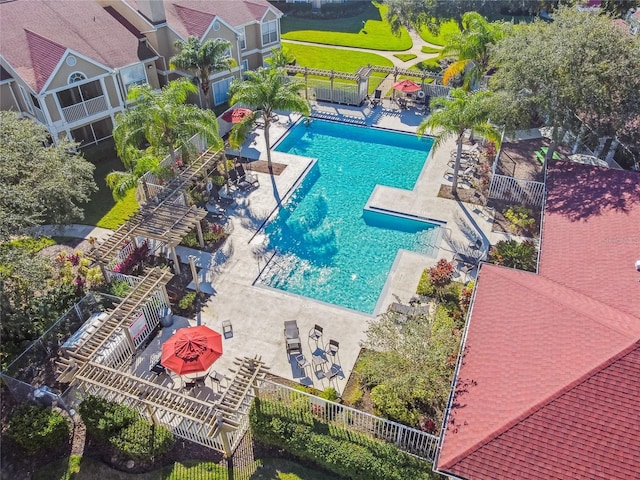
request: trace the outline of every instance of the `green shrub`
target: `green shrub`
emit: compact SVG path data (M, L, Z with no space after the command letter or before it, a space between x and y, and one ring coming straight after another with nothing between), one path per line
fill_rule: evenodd
M374 405L374 410L377 415L408 425L416 425L420 417L419 412L407 405L397 394L396 390L384 384L380 384L371 390L371 399Z
M510 222L510 230L515 233L524 233L529 231L535 224L535 218L533 218L533 211L523 206L514 206L507 209L503 214L506 219Z
M321 392L319 396L325 400L334 401L334 402L339 399L339 396L336 390L332 387L327 387Z
M138 461L162 455L168 451L173 441L173 437L170 431L163 426L158 425L154 426L148 422L140 418L123 429L109 440L112 445L130 458Z
M529 240L521 242L514 240L502 240L491 248L489 254L489 261L496 264L517 269L534 272L537 265L537 249L535 243Z
M100 397L94 396L89 396L79 404L79 412L88 432L95 438L104 442L108 442L110 438L116 435L122 430L134 422L139 418L139 414L135 411L125 406L110 402Z
M125 298L131 289L131 287L126 281L122 280L114 280L109 284L108 289L108 293L121 298Z
M432 285L429 273L429 269L427 267L423 272L420 279L416 292L419 295L430 297L434 297L436 293L436 288Z
M88 432L96 439L112 445L128 457L134 460L143 460L164 454L170 448L173 438L172 433L162 426L154 426L142 418L138 412L128 407L111 402L96 396L89 396L79 404L79 412Z
M5 253L12 249L21 250L25 250L33 254L38 252L49 246L56 244L56 241L48 237L25 237L14 239L10 241L0 243L0 253Z
M372 439L364 435L322 422L309 413L301 414L277 402L255 399L250 414L251 428L255 437L263 443L275 445L286 450L291 454L310 461L339 475L354 480L378 478L389 480L421 479L438 478L431 471L430 465L401 451L392 445Z
M190 310L193 306L196 298L196 294L195 292L191 292L186 294L180 299L178 303L178 307L183 310Z
M7 434L12 439L21 447L31 454L41 450L45 450L57 447L69 439L70 428L68 420L59 413L49 408L33 405L25 404L20 406L12 416L10 420Z

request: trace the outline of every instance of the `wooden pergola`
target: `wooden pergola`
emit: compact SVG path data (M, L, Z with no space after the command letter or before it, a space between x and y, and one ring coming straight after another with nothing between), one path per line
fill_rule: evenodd
M87 362L78 372L75 377L78 390L85 395L95 395L134 408L155 424L164 425L176 435L224 453L227 457L231 456L241 440L248 427L248 415L257 382L265 378L267 368L259 358L245 358L233 361L237 366L228 388L219 399L214 401L202 400L187 394L176 391L152 381L152 377L138 377L121 369L112 368L94 361Z
M200 246L204 248L204 240L200 222L206 217L207 213L205 209L194 206L188 206L185 190L194 180L203 176L207 177L208 172L224 155L223 151L212 152L208 149L195 161L182 170L152 199L143 205L130 219L90 253L90 257L103 268L112 268L115 262L123 260L120 256L124 245L130 244L137 246L137 236L161 242L169 248L174 262L175 273L180 273L180 267L175 248L189 232L195 228Z
M118 366L133 356L136 350L136 345L129 332L129 326L140 312L151 309L156 309L163 304L168 305L166 286L172 275L168 269L154 268L147 270L145 275L132 289L124 300L112 310L107 312L107 318L94 327L93 331L87 331L87 338L68 348L61 349L65 356L59 357L57 362L58 370L58 381L65 383L71 382L78 371L87 363L98 356L103 356L102 352L108 349L110 354L106 360L114 366ZM147 314L148 320L156 324L149 325L150 329L155 328L159 322L158 315Z

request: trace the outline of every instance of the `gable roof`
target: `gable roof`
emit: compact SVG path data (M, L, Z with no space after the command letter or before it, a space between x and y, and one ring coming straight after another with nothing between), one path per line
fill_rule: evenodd
M150 53L145 49L140 49L138 38L94 1L82 2L82 8L78 8L78 2L73 0L16 0L12 2L0 3L0 51L15 72L38 93L46 84L65 52L71 50L107 67L117 68L129 65L148 57L139 57Z
M165 11L167 23L173 30L185 39L191 35L201 38L213 21L217 17L233 27L239 27L247 24L259 22L269 9L278 15L283 14L266 0L164 0ZM137 0L127 0L137 10Z
M640 173L562 162L549 162L546 207L538 275L487 264L481 267L449 410L436 469L467 479L612 478L631 478L640 471L640 381L640 277L633 264L640 256Z

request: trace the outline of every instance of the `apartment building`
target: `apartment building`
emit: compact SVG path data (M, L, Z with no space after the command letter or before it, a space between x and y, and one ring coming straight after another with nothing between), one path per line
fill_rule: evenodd
M169 59L176 53L174 46L176 40L185 40L192 35L201 39L222 38L230 41L230 54L236 61L235 68L212 75L212 105L225 103L230 82L248 69L254 69L262 65L272 49L280 46L279 19L283 14L264 0L84 0L6 0L0 3L0 109L16 111L45 125L54 141L63 137L73 138L84 146L91 145L111 136L115 115L126 107L127 90L134 84L146 83L158 89L170 80L190 74L168 70Z

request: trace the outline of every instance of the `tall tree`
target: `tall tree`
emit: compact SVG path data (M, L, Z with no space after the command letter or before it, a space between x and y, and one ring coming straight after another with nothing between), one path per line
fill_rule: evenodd
M640 39L622 33L609 17L568 8L559 8L553 15L554 21L550 23L539 21L515 29L492 48L492 57L499 67L491 82L491 88L501 94L502 106L491 117L497 121L499 115L506 117L508 128L528 127L528 114L520 108L526 104L529 111L535 110L552 129L552 142L547 152L547 159L551 158L563 132L575 126L577 115L602 136L617 135L632 138L637 129L633 126L640 124L640 68ZM503 115L507 106L513 106L524 115Z
M185 78L168 83L158 94L148 85L134 86L129 91L128 100L137 101L133 107L117 115L113 134L118 155L126 164L132 160L131 145L137 149L146 142L159 151L168 151L174 164L176 159L176 148L189 146L189 139L195 134L200 134L205 137L209 145L222 146L222 142L218 134L217 118L214 113L185 103L189 94L197 93L197 88Z
M463 89L470 90L488 72L490 64L489 46L501 39L505 34L506 24L499 22L489 22L481 15L475 12L466 12L462 18L462 32L453 35L448 39L441 52L441 56L446 57L453 55L458 59L445 70L442 81L445 85L449 83L451 79L460 74L464 75Z
M457 150L451 191L453 196L457 195L458 176L464 135L467 130L477 131L487 139L499 145L500 139L500 132L488 122L491 103L491 93L486 91L480 91L473 93L468 93L461 89L453 89L450 94L450 98L436 97L430 103L432 113L422 121L417 130L419 136L424 135L427 129L434 131L435 137L433 148L437 149L446 141L452 137L456 139Z
M260 68L255 71L248 71L246 80L234 80L229 91L231 105L239 103L260 111L264 122L264 132L267 154L268 168L272 174L271 152L269 131L273 116L276 110L292 111L307 116L311 113L308 101L301 96L300 92L305 87L303 83L287 77L282 69L272 68Z
M196 36L191 36L185 41L181 40L177 40L174 45L179 52L171 58L169 64L171 69L179 69L194 74L193 81L201 87L205 102L205 108L210 108L210 81L209 77L214 73L222 70L229 69L235 64L230 54L230 42L226 40L219 38L202 42Z
M77 148L79 144L64 139L56 146L47 146L50 138L45 127L29 119L21 119L16 112L1 111L0 116L0 177L2 185L0 192L0 240L17 233L24 228L45 223L58 224L66 224L81 221L84 217L82 204L89 202L91 193L97 189L93 176L94 166L84 158Z

